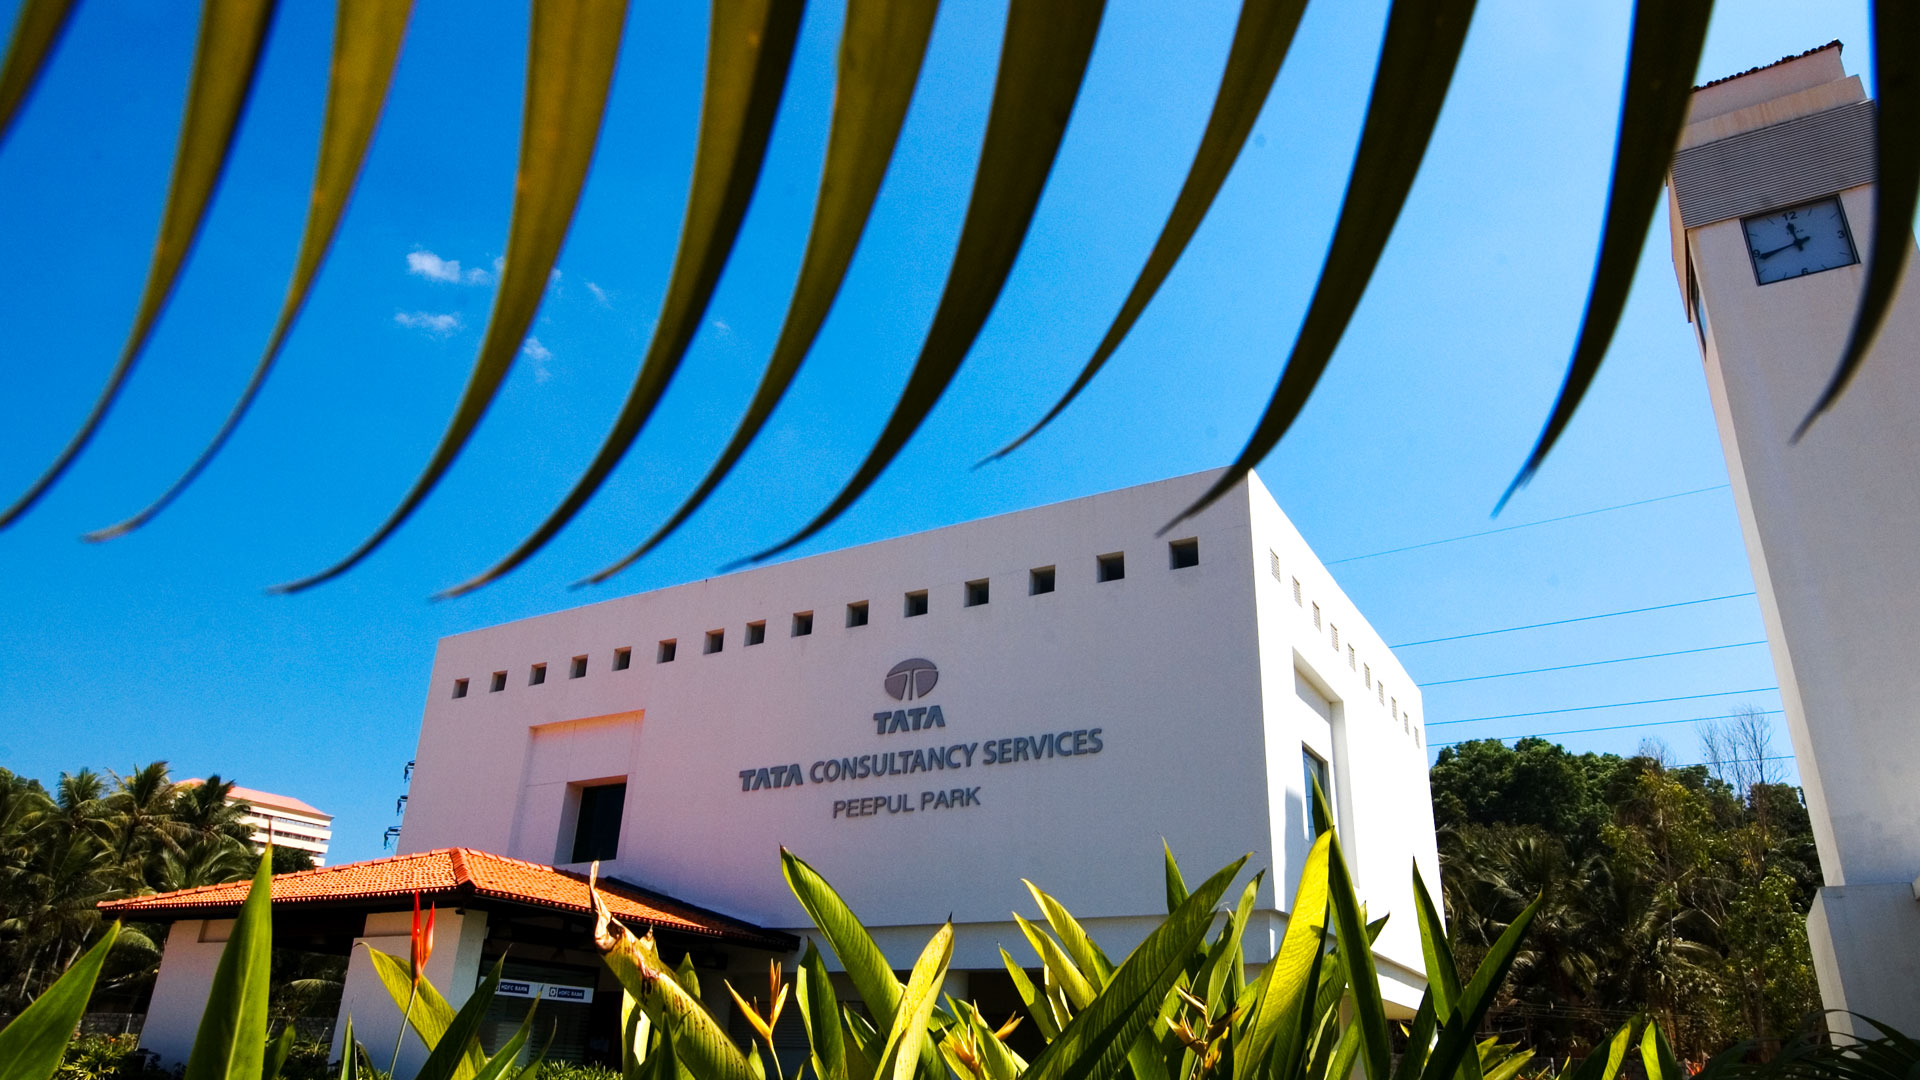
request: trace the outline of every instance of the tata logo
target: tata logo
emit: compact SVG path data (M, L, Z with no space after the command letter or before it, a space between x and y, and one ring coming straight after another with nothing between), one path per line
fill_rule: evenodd
M914 658L902 661L891 668L884 679L885 690L894 700L909 701L926 696L938 683L939 673L933 662L923 658Z

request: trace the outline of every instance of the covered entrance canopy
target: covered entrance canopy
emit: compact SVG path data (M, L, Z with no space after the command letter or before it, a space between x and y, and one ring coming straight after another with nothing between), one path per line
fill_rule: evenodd
M507 978L523 984L493 1006L501 1022L518 1023L532 997L553 1026L555 1060L597 1059L609 1055L618 1017L619 989L593 951L587 880L582 874L468 848L441 849L276 876L271 891L275 947L350 956L339 1016L353 1018L357 1038L370 1046L391 1046L401 1019L360 943L406 958L414 895L437 908L434 951L425 974L456 1008L466 1000L482 975L504 954ZM102 914L127 921L172 923L140 1044L170 1065L186 1061L219 955L250 884L243 881L102 903ZM652 930L670 961L691 954L696 966L711 970L764 970L765 958L793 952L797 939L604 876L598 889L615 916L640 933ZM717 978L702 987L710 1009L727 1015ZM417 1067L425 1058L425 1048L410 1037L401 1056ZM335 1055L344 1026L335 1023Z

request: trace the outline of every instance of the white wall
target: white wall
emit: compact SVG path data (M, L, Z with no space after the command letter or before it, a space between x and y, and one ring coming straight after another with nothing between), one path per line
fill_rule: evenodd
M411 911L368 915L363 936L356 938L351 952L329 1059L341 1059L347 1020L352 1019L355 1039L367 1048L372 1062L383 1071L391 1059L404 1015L376 973L367 951L371 946L405 961L411 954L410 939ZM487 913L451 909L435 912L435 946L424 975L456 1011L471 996L480 975L480 954L486 935ZM424 1064L429 1051L411 1031L400 1048L400 1076L412 1075Z
M778 846L790 846L834 883L904 968L948 911L958 921L955 968L999 968L998 944L1019 941L1008 911L1032 912L1022 875L1053 892L1115 950L1130 948L1164 911L1160 842L1169 842L1193 883L1244 852L1270 873L1259 904L1270 912L1282 906L1303 849L1284 839L1298 833L1299 735L1272 699L1274 656L1286 670L1289 700L1297 630L1266 617L1267 552L1281 516L1264 491L1242 487L1162 539L1153 534L1214 477L1206 473L840 551L444 639L436 659L400 851L467 845L549 863L561 854L569 784L626 775L629 784L620 855L602 871L769 926L805 929L806 920L779 873ZM1433 850L1422 754L1409 732L1386 741L1376 712L1357 707L1351 771L1389 770L1350 781L1356 798L1392 797L1396 809L1420 793L1418 811L1356 811L1352 843L1395 869L1359 864L1374 910L1400 909L1410 850ZM742 792L739 770L949 744L974 745L974 766L945 772ZM1408 706L1418 694L1287 526L1289 568L1314 568L1316 591ZM992 740L1100 728L1100 753L987 767L984 746ZM939 665L939 683L923 702L894 702L881 687L894 663L916 656ZM925 704L941 707L945 729L877 735L874 712ZM851 819L833 817L835 800L907 793L915 812ZM921 791L977 787L979 806L920 810ZM1170 569L1168 540L1199 539L1199 566ZM1096 582L1096 555L1125 552L1125 580ZM1054 565L1056 592L1029 596L1029 570ZM963 608L965 582L989 579L990 603ZM905 618L903 594L928 589L931 613ZM870 625L845 627L847 602L869 601ZM812 636L790 637L792 613L814 612ZM726 631L724 651L705 656L701 640L713 628ZM745 623L766 620L766 643L744 646ZM676 662L655 664L657 641L677 638ZM1418 950L1382 946L1395 962L1418 964ZM610 670L615 647L633 649L631 669ZM569 679L571 657L589 656L587 677ZM546 683L528 686L529 665L547 663ZM1271 942L1249 940L1250 961L1262 961ZM492 671L507 671L505 691L488 692ZM469 680L466 697L451 697L457 678Z
M139 1048L156 1052L165 1068L184 1064L189 1057L220 955L232 930L233 920L180 920L168 927L162 961L139 1040Z

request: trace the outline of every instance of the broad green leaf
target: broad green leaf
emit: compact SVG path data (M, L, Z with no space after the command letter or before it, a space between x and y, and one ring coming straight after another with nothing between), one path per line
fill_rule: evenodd
M289 1023L283 1029L280 1035L271 1042L267 1048L261 1074L262 1080L278 1080L292 1048L294 1040L294 1027Z
M1441 914L1433 901L1416 863L1413 868L1413 880L1416 908L1427 975L1433 998L1433 1010L1437 1021L1445 1022L1460 994L1457 970Z
M61 35L76 4L74 0L25 0L17 14L4 61L0 61L0 147L4 144L14 119L30 94Z
M1649 1021L1644 1030L1641 1042L1641 1056L1648 1080L1686 1080L1688 1073L1679 1064L1668 1042L1656 1023Z
M15 522L49 490L90 442L118 397L159 320L189 254L226 163L243 108L249 97L265 37L275 8L274 0L204 0L190 83L159 234L131 330L100 394L74 435L38 479L0 515L0 530ZM48 16L32 15L36 28Z
M1310 1074L1312 1080L1344 1080L1351 1075L1354 1065L1364 1041L1359 1024L1355 1023L1346 1026L1335 1043L1324 1067Z
M969 1025L976 1043L980 1047L982 1063L990 1080L1017 1080L1029 1065L1004 1044L996 1034L993 1026L972 1004L960 1003L966 1012L965 1020Z
M1210 1006L1209 1021L1216 1019L1225 1011L1222 1006L1227 980L1234 970L1233 959L1241 955L1244 930L1265 872L1257 872L1244 888L1241 897L1220 938L1202 968L1202 978L1196 981L1204 990L1200 997Z
M1510 1080L1524 1067L1532 1061L1535 1055L1531 1052L1520 1051L1516 1048L1495 1066L1485 1070L1485 1080Z
M409 961L366 946L376 974L398 1010L408 1018L409 1025L429 1050L437 1046L456 1015L455 1010L425 976L420 980L416 992L413 987ZM471 1080L486 1058L478 1046L469 1046L465 1053L465 1063L453 1075L453 1080ZM410 995L414 999L409 1010L408 1003Z
M1184 903L1189 894L1180 870L1170 848L1163 839L1163 849L1165 856L1165 884L1168 914L1174 912Z
M1012 918L1040 957L1044 969L1062 989L1076 1011L1083 1009L1094 999L1098 991L1056 942L1042 930L1015 913Z
M1104 952L1064 906L1055 898L1039 889L1030 880L1022 879L1039 906L1062 946L1088 981L1098 986L1104 986L1113 973L1114 966Z
M153 518L193 482L230 438L262 388L305 302L335 235L357 180L383 108L412 7L412 0L340 0L336 8L333 58L318 158L306 222L294 269L276 324L246 387L213 438L181 476L144 510L117 524L85 535L88 541L102 541L130 532Z
M842 1005L840 1009L843 1033L846 1037L847 1072L850 1080L871 1080L877 1074L878 1064L877 1058L879 1037L865 1017L855 1012L848 1006Z
M795 983L795 998L807 1031L816 1080L846 1080L847 1063L845 1045L834 992L824 961L810 938L797 969Z
M361 1055L360 1047L355 1037L352 1019L349 1015L344 1022L345 1026L343 1031L341 1066L338 1080L360 1080L359 1064Z
M863 926L828 883L806 863L782 847L783 872L791 889L835 953L879 1029L891 1029L902 989L886 958Z
M253 881L217 962L206 1004L185 1069L184 1080L256 1080L261 1074L265 1057L271 965L271 847L262 852Z
M921 1062L922 1051L926 1044L927 1028L951 959L953 947L953 927L949 921L936 933L917 959L901 997L887 1041L880 1057L880 1075L896 1080L912 1080Z
M692 180L678 251L648 349L607 438L560 505L517 547L486 571L444 592L445 596L461 595L494 580L523 563L563 529L600 488L644 428L667 389L701 325L753 195L784 89L805 5L797 0L715 0L710 7L707 73Z
M1037 434L1064 410L1090 382L1111 357L1164 282L1205 217L1252 130L1290 46L1306 0L1243 0L1233 41L1205 131L1176 202L1140 274L1096 350L1070 388L1032 428L986 460L990 461L1006 456Z
M496 994L506 957L502 954L489 974L462 1005L437 1041L431 1045L429 1055L413 1080L456 1080L467 1066L469 1051L479 1052L478 1034L486 1013ZM481 1080L486 1068L484 1056L480 1068L473 1072L473 1080Z
M682 986L673 970L662 961L651 935L638 938L609 914L594 893L589 893L595 905L595 942L604 960L625 989L663 1030L671 1044L674 1070L683 1069L701 1080L750 1080L753 1071L749 1061L697 999Z
M1441 1027L1440 1035L1421 1073L1423 1080L1451 1080L1464 1061L1473 1058L1473 1039L1514 961L1526 933L1542 904L1542 899L1537 897L1509 925L1488 951L1480 966L1464 988L1453 1013Z
M1630 1019L1610 1040L1603 1053L1597 1046L1576 1069L1565 1075L1565 1080L1616 1080L1629 1048L1632 1043L1637 1021Z
M1395 0L1391 7L1363 131L1337 225L1309 307L1276 388L1246 447L1216 483L1168 526L1195 515L1241 481L1279 442L1305 405L1327 367L1363 295L1416 176L1445 99L1475 5L1473 0Z
M1637 0L1611 187L1599 255L1578 337L1559 396L1530 456L1499 502L1501 506L1533 476L1569 423L1601 366L1626 303L1638 262L1684 125L1713 4L1711 0ZM1910 229L1902 244L1912 243Z
M420 476L383 524L340 562L316 574L275 588L280 593L298 592L331 579L358 563L388 538L428 496L459 455L492 402L524 342L544 295L574 213L598 137L626 18L626 0L534 0L532 13L520 152L511 222L492 312L469 379L453 417Z
M622 1046L621 1065L622 1080L642 1080L641 1071L647 1059L649 1043L652 1035L652 1025L644 1010L640 1009L632 995L622 989L621 1015Z
M1395 1070L1393 1080L1413 1080L1420 1075L1428 1052L1431 1046L1436 1023L1436 999L1433 987L1433 980L1429 978L1427 990L1424 994L1414 1020L1409 1030L1405 1048Z
M1300 1014L1310 991L1316 989L1317 967L1323 949L1329 890L1328 873L1331 834L1322 834L1313 844L1304 863L1279 949L1260 978L1266 989L1256 994L1256 1003L1249 1021L1247 1048L1236 1052L1232 1080L1248 1080L1265 1060L1283 1032L1296 1039L1302 1025Z
M1033 985L1025 970L1017 964L1003 947L1000 951L1005 967L1030 1017L1045 1039L1050 1042L1059 1035L1059 1027L1045 998Z
M972 194L944 291L919 356L894 411L866 459L829 506L792 537L752 557L761 561L799 544L822 529L853 504L884 471L929 414L957 372L994 307L1023 244L1075 104L1104 9L1104 0L1012 0L1006 21L1000 65Z
M938 5L937 0L849 0L842 33L832 119L819 191L801 268L780 334L756 391L729 442L698 487L663 525L632 553L586 580L602 582L648 553L691 517L726 477L763 428L795 378L831 308L853 258L894 151L919 72Z
M691 953L683 954L681 962L675 968L676 977L688 994L697 999L701 996L700 986L696 970L691 957Z
M0 1080L49 1080L60 1066L65 1051L81 1020L104 962L121 932L121 922L113 922L98 942L86 952L0 1032Z
M498 1080L516 1065L516 1060L528 1041L538 1004L537 999L530 1003L525 1017L515 1032L486 1063L475 1076L475 1080ZM516 1080L532 1080L538 1071L537 1064L517 1073ZM420 1078L427 1075L423 1069Z
M1872 4L1874 88L1876 99L1876 181L1874 195L1874 227L1868 251L1866 276L1851 332L1833 377L1793 436L1795 442L1839 399L1862 363L1892 305L1913 241L1913 222L1920 195L1920 146L1911 135L1920 128L1920 6L1884 0Z
M1022 1080L1109 1080L1119 1073L1136 1041L1147 1031L1195 948L1203 941L1215 914L1215 907L1247 859L1243 856L1208 879L1131 953L1093 1003L1079 1014L1031 1065Z

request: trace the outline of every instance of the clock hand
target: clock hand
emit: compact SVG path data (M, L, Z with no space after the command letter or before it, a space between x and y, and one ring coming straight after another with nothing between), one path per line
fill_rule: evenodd
M1806 238L1799 238L1783 246L1764 252L1755 251L1755 258L1766 259L1790 249L1798 249L1804 242Z

